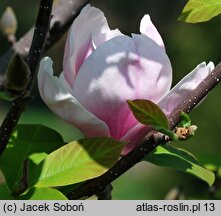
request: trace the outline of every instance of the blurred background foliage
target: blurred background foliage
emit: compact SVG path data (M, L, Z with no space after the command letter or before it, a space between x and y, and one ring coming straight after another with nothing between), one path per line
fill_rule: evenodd
M173 68L173 85L175 84L198 64L204 61L208 62L213 61L216 65L221 59L221 32L220 28L221 16L219 16L206 23L194 24L187 24L176 20L177 19L187 1L185 0L138 0L134 1L130 0L92 0L91 4L100 8L105 14L111 28L119 28L124 34L139 33L139 27L140 21L144 14L149 13L153 22L159 31L165 43L167 53L170 58ZM140 163L124 175L114 182L113 199L164 199L168 192L175 187L179 187L183 188L182 192L186 199L208 199L209 195L208 186L194 178L185 174L169 169L159 167L146 163ZM221 127L220 122L221 116L219 108L221 104L220 94L221 90L221 86L219 84L208 96L204 102L191 113L192 122L198 126L198 131L193 139L183 142L171 144L190 151L205 165L212 164L217 166L221 166L221 148L220 135ZM50 126L58 131L62 134L66 141L70 141L82 137L80 132L64 122L51 113L43 103L35 86L35 99L26 110L21 118L20 123L38 123ZM16 14L18 22L18 27L17 38L21 37L33 24L37 15L38 5L38 0L0 0L0 16L8 5L12 6ZM54 69L57 74L62 70L62 54L64 49L65 35L60 42L47 53L54 61ZM8 45L4 37L0 34L0 56L8 49ZM0 119L3 119L8 107L7 103L1 102L0 107ZM0 173L0 182L4 180ZM214 197L217 199L221 197Z

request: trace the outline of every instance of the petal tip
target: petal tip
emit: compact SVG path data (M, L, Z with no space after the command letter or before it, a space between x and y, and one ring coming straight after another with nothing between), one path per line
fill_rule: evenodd
M211 61L206 65L209 67L210 71L212 71L215 67L214 63Z
M53 63L52 59L50 57L46 56L47 57L42 58L40 62L40 66L43 65L48 64L52 65Z
M206 61L203 62L197 65L196 69L205 68L209 70L209 74L215 67L215 66L213 62L211 60L207 65Z
M140 30L141 34L145 35L150 38L154 41L160 46L164 49L165 49L164 43L157 29L154 25L149 14L145 14L141 20L140 25Z

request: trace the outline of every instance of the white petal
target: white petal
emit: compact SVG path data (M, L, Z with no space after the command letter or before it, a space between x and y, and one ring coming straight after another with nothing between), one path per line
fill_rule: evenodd
M118 36L123 36L123 34L118 30L120 29L116 29L114 30L110 30L104 33L94 33L92 36L92 40L93 46L95 49L102 44L102 43L111 39Z
M71 88L65 84L64 80L61 74L60 79L53 76L52 61L49 57L45 57L40 64L38 76L38 85L40 94L42 98L49 108L56 114L64 120L77 127L87 136L109 136L109 130L104 122L95 117L94 115L86 110L72 95L68 90Z
M59 80L61 84L66 90L67 91L71 94L73 95L73 91L70 85L69 84L66 80L64 76L64 74L62 71L59 76ZM53 75L53 72L52 73Z
M91 53L96 47L105 41L120 34L119 30L115 30L112 32L109 28L107 21L102 11L96 8L92 7L89 4L84 7L79 15L75 20L72 25L69 32L66 43L65 48L63 65L65 78L70 85L73 86L74 79L79 70L79 69L84 61Z
M172 69L170 61L166 53L162 50L160 46L159 46L150 39L144 35L131 34L136 45L136 49L140 58L140 64L145 75L142 79L146 80L138 83L139 87L139 91L145 95L140 95L140 98L146 98L156 103L164 96L169 92L171 86L172 80Z
M76 99L88 110L102 120L105 121L109 128L111 136L116 139L120 139L127 131L137 123L126 102L127 99L148 99L157 102L169 91L172 72L170 62L166 54L157 44L147 37L142 35L138 35L131 38L127 36L118 36L104 43L95 50L93 52L83 64L76 78L73 90L73 93Z
M159 33L156 28L153 24L151 20L149 15L145 15L142 19L140 25L140 32L150 38L154 41L160 46L165 49L163 41Z
M163 110L165 114L169 115L188 95L192 91L199 85L214 68L214 65L211 61L207 66L205 62L204 62L200 64L197 67L187 75L163 98L158 104Z
M151 127L144 125L138 122L135 126L130 129L121 139L121 141L125 141L129 143L127 144L126 144L121 153L121 155L125 155L132 151L135 148L141 143L141 139L151 131Z

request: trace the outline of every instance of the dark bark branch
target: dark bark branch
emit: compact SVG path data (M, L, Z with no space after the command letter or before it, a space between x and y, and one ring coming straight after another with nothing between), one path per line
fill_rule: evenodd
M27 91L31 90L32 82L33 84L33 79L35 76L37 72L38 66L42 52L44 48L44 46L49 28L51 17L51 12L52 8L53 0L41 0L40 5L38 16L36 22L35 29L31 46L29 53L26 60L28 65L30 69L30 79L29 84L27 88ZM0 128L0 155L3 153L8 143L9 138L15 127L22 113L26 106L27 102L27 96L23 95L22 95L15 99L12 103L12 105L2 124Z
M28 159L26 159L23 163L23 169L22 176L20 182L20 184L18 188L16 188L16 190L11 192L12 196L14 196L14 197L18 196L26 191L28 186Z
M5 118L0 128L0 157L1 155L5 149L11 134L19 119L21 115L24 110L27 103L27 100L23 100L23 98L16 98L12 103L12 105Z
M28 54L27 58L25 58L26 62L29 67L30 71L29 85L27 90L31 89L34 78L37 73L38 67L40 60L41 56L43 52L46 40L50 25L53 0L49 0L43 1L41 0L40 5L40 7L35 26L34 31L33 38L31 44L30 50Z
M169 140L166 140L164 135L154 131L151 132L140 140L140 145L127 155L123 157L109 170L101 176L88 181L82 185L77 189L71 193L68 194L68 198L73 199L79 199L83 197L89 197L95 194L103 189L117 178L143 159L147 155L159 145L164 144ZM180 112L182 111L188 113L217 85L221 78L221 62L198 86L198 87L189 94L183 101L168 117L170 125L170 129L174 129L177 124L179 123L180 119Z

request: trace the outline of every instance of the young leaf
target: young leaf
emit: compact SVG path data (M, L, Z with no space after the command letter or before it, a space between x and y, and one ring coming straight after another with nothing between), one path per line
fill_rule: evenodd
M47 127L40 125L18 125L16 129L10 139L8 145L6 149L0 158L0 167L5 177L7 185L11 191L15 190L19 187L23 169L23 164L26 159L29 159L28 168L37 164L43 159L44 159L46 155L58 148L62 146L64 142L61 136L55 131Z
M191 120L189 116L184 112L180 112L182 113L180 115L181 119L180 123L182 126L183 127L187 128L191 126Z
M182 13L178 19L185 22L194 23L207 21L220 14L221 12L221 0L189 0L189 1L184 8L182 12Z
M19 197L20 200L67 200L67 198L59 191L55 189L49 188L32 188L28 193Z
M91 179L103 174L105 172L116 163L119 157L123 147L124 143L116 141L112 139L105 137L107 138L90 138L84 139L77 141L72 142L49 154L47 158L39 164L33 172L31 179L35 179L36 182L34 182L36 187L42 187L63 186L78 183L86 180Z
M169 128L169 124L167 118L163 112L158 105L149 100L142 100L138 99L133 101L129 100L127 101L129 106L133 113L136 119L140 122L145 125L150 125L157 128L157 127L161 127L167 129Z
M170 146L158 146L152 153L147 156L146 156L144 160L160 166L163 166L173 168L177 170L185 172L198 178L203 181L207 182L210 186L214 183L215 179L215 177L214 173L208 170L201 165L199 163L191 154L184 150L174 148Z

